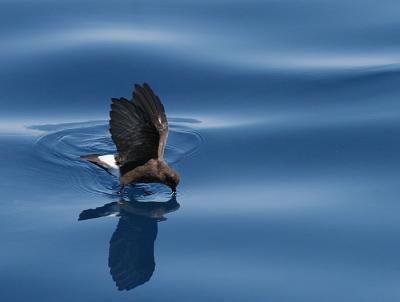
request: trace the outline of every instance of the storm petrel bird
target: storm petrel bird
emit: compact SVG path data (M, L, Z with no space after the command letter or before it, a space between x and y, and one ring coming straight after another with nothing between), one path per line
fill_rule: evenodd
M180 180L178 173L167 164L164 159L164 151L168 135L168 123L164 107L159 98L153 91L148 84L145 83L141 86L136 84L133 94L133 99L129 100L122 98L113 98L111 106L109 128L113 142L115 143L118 153L114 155L93 155L81 156L82 159L87 160L107 170L112 174L120 177L121 190L130 183L162 183L170 187L173 193L175 193Z

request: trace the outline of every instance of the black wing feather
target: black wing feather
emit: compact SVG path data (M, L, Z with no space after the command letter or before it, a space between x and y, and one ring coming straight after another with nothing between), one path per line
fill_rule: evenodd
M159 98L153 91L147 83L144 83L143 86L135 85L135 89L133 95L133 99L135 104L144 111L156 128L160 136L157 154L158 154L158 158L163 158L166 142L168 135L168 123L164 107Z
M167 137L168 131L168 124L164 108L159 98L154 93L148 84L144 83L143 87L139 85L135 85L135 89L133 95L133 100L129 102L126 98L112 99L110 115L110 130L112 138L117 147L118 152L117 161L121 167L129 163L129 167L134 167L145 163L150 159L162 158Z
M158 131L162 131L168 128L168 122L166 116L164 107L160 100L158 96L155 95L153 91L148 84L144 83L143 87L139 85L135 84L135 89L133 93L133 97L134 103L138 106L145 112L146 112L148 116L156 127Z

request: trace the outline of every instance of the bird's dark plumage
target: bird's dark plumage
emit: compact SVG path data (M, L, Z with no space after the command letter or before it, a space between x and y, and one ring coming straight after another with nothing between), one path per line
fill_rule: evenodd
M164 108L158 96L157 97L149 86L145 83L143 86L135 85L135 89L133 93L133 100L129 102L126 98L112 99L110 115L110 130L112 138L117 147L118 152L117 161L122 168L128 164L130 169L136 166L142 165L151 159L163 159L164 150L168 132L168 123Z
M130 183L141 182L157 182L166 184L175 192L177 186L179 182L179 176L164 160L164 151L168 135L168 123L164 107L159 98L153 91L148 84L145 83L141 86L136 84L131 101L124 98L113 98L110 113L110 130L111 136L117 148L118 153L115 157L115 163L104 163L104 156L93 155L83 156L81 158L92 162L106 169L116 164L119 169L121 186L123 187Z

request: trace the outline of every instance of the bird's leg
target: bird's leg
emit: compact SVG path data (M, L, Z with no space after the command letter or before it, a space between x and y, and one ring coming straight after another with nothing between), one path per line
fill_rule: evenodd
M122 185L121 184L120 189L117 193L119 195L123 195L125 187L126 186Z

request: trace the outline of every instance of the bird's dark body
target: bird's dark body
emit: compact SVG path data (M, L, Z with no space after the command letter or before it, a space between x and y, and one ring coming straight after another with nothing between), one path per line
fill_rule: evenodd
M175 171L163 160L151 159L143 165L138 166L122 175L120 179L121 186L125 186L130 183L140 182L145 183L149 183L158 182L163 183L169 186L174 190L175 188L173 183L174 179L180 178Z
M168 123L164 108L159 98L153 91L147 83L141 86L136 84L132 100L128 100L124 98L113 98L110 113L110 130L111 136L117 148L118 152L115 156L116 165L119 167L121 188L123 188L129 184L139 182L150 183L154 182L166 184L175 192L180 180L179 176L164 160L164 151L168 135ZM82 158L99 165L100 161L97 155L82 156Z

